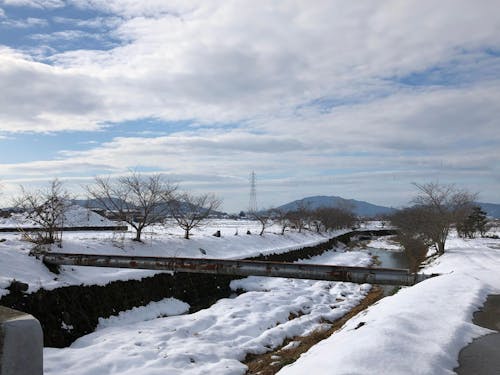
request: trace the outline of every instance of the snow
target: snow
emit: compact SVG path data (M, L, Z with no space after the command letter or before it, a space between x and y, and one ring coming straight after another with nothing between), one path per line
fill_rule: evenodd
M189 311L189 304L174 298L167 298L157 302L151 302L145 306L135 307L130 310L121 312L116 316L112 316L108 318L99 318L96 330L98 330L110 327L125 326L135 323L145 321L152 320L160 317L178 315L184 314Z
M110 220L92 211L77 205L71 205L64 214L64 218L62 222L64 227L92 227L105 226L103 227L111 226L111 227L119 225L118 223ZM0 227L7 228L30 227L39 227L40 225L31 220L23 213L16 213L8 218L0 218Z
M369 289L369 285L275 278L250 277L231 282L232 289L247 291L233 298L222 299L209 308L193 314L184 314L188 307L183 302L171 299L164 300L101 320L97 331L79 339L67 349L44 348L45 374L166 374L244 374L247 368L240 362L249 353L263 353L283 344L286 339L307 334L342 316L360 301ZM442 274L411 287L401 288L398 293L381 300L353 318L329 338L314 346L294 363L278 372L283 375L303 374L313 371L317 374L354 374L453 374L460 350L474 339L491 331L472 324L472 314L482 306L488 294L500 294L500 240L491 238L461 239L452 234L447 243L446 253L426 266L423 272ZM278 235L278 227L262 236L244 234L248 228L255 234L259 228L256 223L232 221L213 221L202 230L194 231L192 240L184 240L180 230L154 228L147 234L143 244L131 242L129 233L123 240L108 233L67 233L62 251L127 254L235 258L288 250L324 241L324 236L309 232ZM6 234L5 241L0 243L0 288L5 288L14 276L21 281L29 281L31 290L41 287L55 287L70 283L103 283L114 278L142 277L150 271L108 270L78 267L65 267L57 279L35 258L28 255L30 246L12 234ZM347 251L340 247L305 262L309 263L366 266L372 261L366 251ZM386 238L370 241L369 246L395 251L395 245ZM217 229L222 229L222 238L210 236ZM298 342L290 342L286 348L293 348Z
M132 255L143 256L230 258L245 258L262 254L281 253L307 246L312 246L325 241L331 236L345 232L340 231L327 235L306 231L301 233L288 232L284 235L279 234L279 227L271 228L262 236L254 234L249 235L245 234L249 229L252 233L258 233L259 225L256 221L234 220L212 220L204 227L194 231L191 239L187 240L183 239L183 231L173 226L148 228L144 235L144 241L140 243L132 240L133 234L120 232L64 232L62 248L54 245L47 250L54 252ZM0 244L0 297L8 293L7 288L14 279L29 284L29 294L43 288L48 290L69 285L105 285L111 281L120 280L140 279L157 274L160 271L69 266L62 266L60 275L50 272L41 261L30 254L33 244L22 240L22 234L15 232L0 233L0 239L5 239ZM72 211L76 215L69 223L82 223L77 219L82 210ZM222 237L211 236L217 230L221 230ZM237 229L239 234L235 235Z
M282 351L291 350L297 348L302 343L299 341L291 341L286 345L281 348Z
M400 244L392 240L391 241L392 236L387 236L389 237L383 237L371 240L365 245L370 248L382 249L386 250L399 252L404 250Z
M316 374L330 374L333 367L336 374L454 374L453 369L458 366L458 355L461 349L474 339L492 331L472 324L472 314L482 306L488 294L500 294L500 240L488 239L465 240L452 236L447 243L446 253L426 268L425 273L441 273L441 276L429 279L412 287L401 289L397 294L385 298L350 320L343 328L312 348L294 363L282 369L278 374L285 375L303 374L313 369Z
M233 298L221 299L209 308L192 314L166 317L139 322L135 318L142 314L147 320L158 312L147 312L153 306L145 307L133 318L122 319L120 323L101 327L95 332L77 340L67 349L46 348L44 352L44 375L72 373L76 375L113 374L244 374L247 368L240 362L249 353L264 353L282 344L285 339L300 335L305 335L318 328L328 328L324 321L332 321L341 317L359 302L369 290L371 286L347 283L277 278L250 277L231 282L232 289L243 289L248 291ZM348 253L339 250L329 252L311 260L312 263L346 264L353 260L355 264L368 264L372 261L366 253L356 251ZM122 316L131 316L130 311Z

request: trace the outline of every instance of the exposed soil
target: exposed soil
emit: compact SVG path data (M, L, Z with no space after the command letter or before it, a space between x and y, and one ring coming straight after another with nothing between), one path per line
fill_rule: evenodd
M299 336L288 339L278 348L270 352L260 355L247 355L243 363L248 366L247 375L271 375L275 374L283 367L296 361L302 354L306 352L313 346L330 336L339 329L350 319L383 297L383 290L375 286L359 304L341 318L333 322L324 322L332 324L330 328L326 330L317 330L307 336ZM292 341L296 343L290 348L282 349Z

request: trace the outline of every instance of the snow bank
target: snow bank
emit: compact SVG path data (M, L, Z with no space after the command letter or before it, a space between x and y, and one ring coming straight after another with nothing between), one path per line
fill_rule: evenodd
M77 340L70 348L60 349L46 348L44 352L45 375L70 373L76 375L105 374L244 374L247 368L239 362L249 353L263 353L281 344L285 338L306 334L322 325L325 319L331 321L342 316L358 303L370 289L370 285L276 278L252 277L232 282L232 288L242 288L249 291L232 299L222 299L207 309L189 315L175 316L104 328ZM348 259L343 252L331 252L312 262L326 262L337 264L340 257L345 263ZM358 264L367 264L371 261L365 253L354 252L349 256ZM148 317L155 315L146 312L151 306L142 310Z
M168 298L157 302L152 302L145 306L135 307L130 310L121 312L116 316L112 316L108 318L99 318L97 328L96 326L96 331L104 328L120 326L124 326L143 321L146 321L165 316L181 315L189 311L189 304L174 298Z
M115 226L119 223L110 220L92 211L77 205L74 205L69 208L65 214L64 221L64 226L69 227L87 227L110 226Z
M279 374L286 375L303 374L313 369L316 374L330 374L333 368L337 374L453 374L453 368L458 366L458 355L460 350L474 339L491 331L471 324L472 315L484 302L488 293L500 293L500 241L485 239L465 240L453 237L447 243L447 252L432 265L427 268L426 272L440 272L442 276L430 279L410 288L404 288L393 296L385 298L352 319L339 331L312 348L294 363L282 369Z
M92 211L77 205L71 205L65 213L62 223L63 227L98 227L100 226L113 227L118 225L118 223L110 220ZM17 213L8 218L0 218L0 227L10 228L27 227L37 227L41 226L30 219L23 213Z

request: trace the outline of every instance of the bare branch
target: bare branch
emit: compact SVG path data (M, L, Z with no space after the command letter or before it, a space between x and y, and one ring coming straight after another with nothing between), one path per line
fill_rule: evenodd
M188 193L183 193L167 201L171 214L177 223L185 232L184 238L189 239L191 230L201 226L203 221L210 216L211 213L218 209L222 202L222 201L212 194L195 195Z
M401 211L392 216L391 222L400 229L400 236L406 237L413 240L417 239L427 246L435 244L439 254L444 253L446 240L452 225L460 225L469 215L472 209L474 200L476 199L477 194L471 193L465 190L458 189L455 185L440 184L436 182L421 184L414 183L420 193L411 201L416 205Z
M62 184L58 179L53 179L48 188L32 192L26 190L21 185L22 195L13 202L15 207L24 211L29 219L40 226L44 230L41 232L37 232L35 236L28 238L32 241L39 244L50 244L61 240L61 229L64 225L65 214L70 204L70 197L68 192L64 190Z
M108 211L113 213L118 219L127 223L136 230L136 236L133 240L141 241L141 236L142 230L146 227L156 223L162 222L168 213L168 203L177 188L164 179L161 174L156 174L149 176L142 176L140 173L134 172L128 176L123 176L114 181L109 178L95 177L95 185L86 187L88 195Z

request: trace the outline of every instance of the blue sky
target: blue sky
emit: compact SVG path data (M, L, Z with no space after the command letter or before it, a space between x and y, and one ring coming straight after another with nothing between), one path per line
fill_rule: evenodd
M496 1L443 1L438 8L432 1L380 1L353 5L340 1L271 2L86 0L0 0L0 179L3 203L18 192L19 184L35 188L58 176L75 195L97 175L118 176L132 170L163 174L185 189L196 192L213 192L223 198L225 210L235 212L248 207L250 171L256 171L258 204L263 209L310 195L336 195L392 206L404 206L415 192L411 182L441 181L479 192L481 201L500 202L500 125L500 23Z

